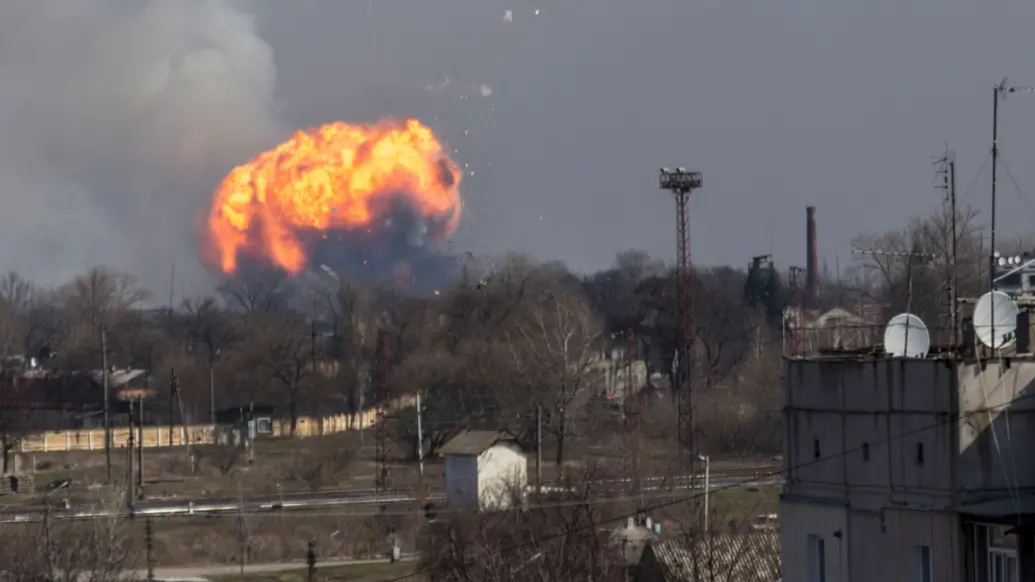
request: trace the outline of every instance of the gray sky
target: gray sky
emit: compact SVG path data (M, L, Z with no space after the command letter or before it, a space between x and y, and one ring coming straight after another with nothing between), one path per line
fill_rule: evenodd
M636 246L670 261L674 255L673 202L656 188L661 165L684 165L704 172L705 187L693 200L693 253L699 262L745 264L751 255L773 251L781 267L804 262L804 206L817 205L822 256L847 262L850 239L858 232L890 229L938 204L931 161L947 141L957 153L960 195L970 186L991 145L991 87L1003 77L1035 86L1034 4L1019 0L976 3L951 0L841 2L678 0L373 0L373 19L366 0L141 1L134 12L115 0L70 0L82 13L13 0L0 3L1 37L0 70L7 95L0 98L0 181L7 210L0 223L0 261L8 268L43 262L57 279L106 257L122 268L140 268L148 281L160 281L173 259L191 269L194 221L223 173L296 128L338 120L363 123L385 115L415 115L433 127L477 173L463 182L467 213L455 247L477 253L520 250L586 271L608 265L617 250ZM1016 94L1001 107L1002 152L1022 192L1003 174L999 228L1017 235L1035 221L1035 172L1026 168L1035 154L1035 94ZM196 62L177 92L169 81L152 81L160 63ZM964 200L987 209L988 166ZM160 100L141 96L142 78L163 87ZM137 146L107 148L129 134ZM144 99L150 106L143 113L125 105ZM476 92L483 83L493 88L490 98Z

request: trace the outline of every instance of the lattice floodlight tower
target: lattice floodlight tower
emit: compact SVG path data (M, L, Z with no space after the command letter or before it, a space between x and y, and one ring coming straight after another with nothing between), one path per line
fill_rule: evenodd
M694 190L702 187L702 176L700 172L688 171L685 167L669 168L665 167L660 170L659 184L661 189L669 191L673 194L676 202L677 232L677 285L681 338L678 355L679 365L682 370L681 378L683 383L679 397L678 432L679 450L689 461L689 469L693 477L695 455L694 449L692 403L693 337L691 278L691 259L689 217L689 200Z

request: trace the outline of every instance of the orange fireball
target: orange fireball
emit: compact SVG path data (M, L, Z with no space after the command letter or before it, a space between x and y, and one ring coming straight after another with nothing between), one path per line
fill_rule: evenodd
M422 219L440 224L436 232L440 239L454 233L462 212L459 187L463 173L429 128L412 118L403 122L387 121L371 126L334 123L294 134L290 140L232 170L216 190L207 225L213 259L226 274L236 271L239 251L259 256L294 274L307 267L306 242L311 234L329 230L378 231L395 202L403 201Z

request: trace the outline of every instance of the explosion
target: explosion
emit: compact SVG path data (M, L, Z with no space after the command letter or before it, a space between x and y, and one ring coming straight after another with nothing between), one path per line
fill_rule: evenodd
M216 190L207 224L212 260L227 274L237 271L239 252L261 258L296 275L308 266L313 252L327 242L329 230L334 235L331 240L352 244L358 240L397 239L401 228L406 228L405 239L411 247L423 247L425 241L441 241L454 233L461 217L460 181L464 172L452 161L432 131L414 118L403 122L385 121L375 125L354 125L338 122L294 134L290 140L233 169Z

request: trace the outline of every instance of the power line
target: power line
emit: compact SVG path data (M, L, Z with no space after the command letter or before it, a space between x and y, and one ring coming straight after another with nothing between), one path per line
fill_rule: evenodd
M943 425L956 422L975 414L986 414L1001 409L1005 409L1020 401L1030 398L1035 398L1035 393L1018 397L1008 403L968 412L964 415L952 415L947 419L880 440L844 450L838 453L818 458L796 465L790 469L794 471L862 451L864 446L868 447L874 444L886 444L930 430L935 429ZM533 541L513 545L499 550L500 554L515 551L533 545L540 545L546 542L565 537L610 523L620 522L643 512L656 511L691 501L695 501L707 494L713 494L713 492L703 492L652 505L641 510L596 522L587 527L569 529L559 534L548 535ZM747 483L766 478L773 478L782 474L784 470L780 470L750 481L742 481L715 488L714 492L721 492L741 487ZM429 572L426 568L399 577L390 579L385 582L395 582L411 578Z

